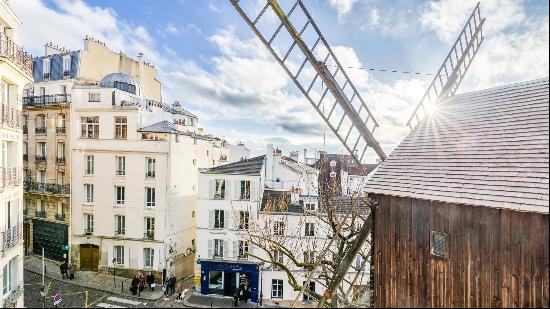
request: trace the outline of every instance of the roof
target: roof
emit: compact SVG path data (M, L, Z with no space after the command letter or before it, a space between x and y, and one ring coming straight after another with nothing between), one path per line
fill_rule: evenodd
M549 81L547 78L449 97L440 103L436 111L421 122L417 128L402 142L372 176L366 185L366 191L371 193L461 204L547 213L549 208Z
M266 189L263 194L261 206L261 211L277 213L303 213L303 206L298 203L291 203L291 191L279 190L274 190Z
M164 111L174 114L183 115L193 118L198 119L198 117L180 106L176 106L176 107L168 105L169 104L162 103L162 107Z
M141 83L132 76L128 74L120 72L117 72L108 74L101 79L99 86L103 88L116 88L128 92L136 94L139 97L143 95L143 91ZM133 86L135 89L130 89L127 85Z
M201 170L201 173L208 174L220 174L235 175L239 175L260 176L263 167L265 155L260 156L248 159L211 168Z
M142 128L137 131L140 132L144 132L163 133L178 133L179 131L174 124L169 122L165 120Z

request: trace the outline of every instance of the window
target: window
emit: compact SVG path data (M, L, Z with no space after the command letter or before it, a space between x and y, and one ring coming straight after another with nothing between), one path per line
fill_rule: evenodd
M154 239L155 221L156 220L152 217L147 217L145 218L144 219L144 228L145 232L144 234L144 238L149 239Z
M125 216L121 215L115 215L115 235L124 235L125 233Z
M58 203L57 206L57 215L63 217L64 217L64 205L62 203Z
M147 187L146 189L145 187L146 201L146 207L154 207L155 205L155 188L153 188Z
M115 139L127 139L127 117L115 117Z
M89 102L100 102L100 93L89 93Z
M241 181L240 184L240 200L250 200L250 181Z
M61 85L61 94L67 94L67 86L65 85Z
M224 254L223 255L224 249L224 241L219 239L215 239L214 242L214 252L213 256L219 258L223 258Z
M87 155L85 158L85 174L88 175L93 175L94 173L94 156L92 155Z
M314 264L315 262L315 252L313 251L305 251L304 254L304 264Z
M69 55L64 55L63 58L63 78L65 79L70 77L71 60L71 56Z
M93 214L85 214L85 220L86 232L90 232L89 233L93 232L94 228L94 218Z
M45 183L46 181L46 171L42 170L38 170L37 173L37 182L40 183Z
M57 119L57 128L65 128L66 124L66 115L64 114L58 114Z
M37 212L41 212L44 211L42 201L41 199L37 199L36 202L36 210Z
M60 185L64 185L65 177L65 173L61 171L58 171L57 174L57 184Z
M41 87L40 86L39 91L40 96L44 96L46 95L45 88L46 87Z
M125 203L125 187L123 186L115 186L115 203L118 205L124 205Z
M124 251L124 246L114 246L114 252L115 264L122 265L123 265L125 260Z
M44 58L43 61L43 78L44 80L48 80L50 79L50 75L51 63L49 58Z
M116 175L119 176L124 176L125 174L125 157L121 157L117 156L115 157L116 167Z
M6 263L3 269L3 289L2 294L5 295L10 292L14 290L17 286L18 282L16 281L18 278L17 274L18 272L18 257L14 257ZM5 300L3 302L7 303ZM10 296L5 296L8 297Z
M98 139L99 137L99 117L81 117L81 138L90 139Z
M65 143L61 142L58 142L57 145L57 155L58 161L62 160L64 163L65 159Z
M308 237L314 237L315 235L315 227L314 223L305 223L305 236Z
M150 248L145 248L143 249L144 261L144 267L153 267L154 261L154 249Z
M223 229L225 225L225 214L224 210L214 210L214 228L217 229Z
M46 155L46 143L44 142L38 142L37 145L37 155L41 157L45 157Z
M248 257L249 249L249 245L247 241L239 241L238 244L238 258L241 259L247 259Z
M309 283L309 287L308 287L310 291L315 292L315 282L311 281ZM313 301L313 298L309 296L304 292L303 297L303 301ZM306 281L304 281L303 284L304 286L306 283Z
M285 222L281 221L275 221L274 224L274 231L273 229L274 236L284 236L285 228Z
M36 127L37 129L36 133L45 133L45 129L47 125L46 122L46 115L37 115L36 122Z
M85 194L86 194L85 198L85 202L88 203L93 203L94 201L94 185L92 184L86 184L84 185L85 189Z
M221 179L216 179L215 181L214 179L215 187L214 199L225 199L225 180Z
M273 261L279 263L279 264L283 264L283 258L284 256L282 250L276 249L272 251ZM280 267L273 264L271 268L275 271L281 270Z
M431 255L438 257L447 258L448 258L448 234L440 232L432 231L431 234L431 249L430 251Z
M223 274L225 274L221 271L209 271L209 278L208 285L209 289L218 290L222 290L223 292L223 286L224 278Z
M272 298L282 299L283 297L283 280L279 279L272 279Z
M305 210L308 211L315 211L316 205L315 203L306 203L305 206Z
M239 211L239 229L242 230L248 230L249 228L249 221L250 215L248 211Z
M360 255L357 255L355 259L354 266L355 269L357 270L361 269L362 259Z
M156 174L156 159L154 158L146 158L146 177L149 178L154 178Z

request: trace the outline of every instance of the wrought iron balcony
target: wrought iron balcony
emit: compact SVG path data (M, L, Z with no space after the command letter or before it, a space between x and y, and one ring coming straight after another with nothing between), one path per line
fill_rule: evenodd
M60 221L64 221L66 218L65 214L56 214L56 220Z
M38 134L46 134L47 132L47 128L45 127L39 127L35 128L35 133Z
M33 76L32 69L32 56L26 52L14 42L4 33L0 33L0 57L7 59L13 63L27 74L30 76Z
M150 172L146 172L146 178L155 178L155 172L153 171L148 171Z
M44 163L45 165L46 161L46 156L42 155L36 155L35 158L35 162L38 163Z
M64 157L57 157L56 161L58 165L65 165L66 161L66 158Z
M22 128L23 132L23 134L28 134L28 127L27 126L23 126L23 130Z
M24 183L24 190L28 192L41 193L45 194L66 195L70 194L70 185L51 184L47 183L34 182L27 180Z
M93 235L93 229L85 229L84 232L85 235Z
M145 232L144 235L144 239L149 240L154 240L154 231L147 231L149 232Z
M28 154L23 154L23 159L24 161L28 161Z
M44 211L40 211L36 210L35 213L35 217L44 218L46 218L46 212Z
M1 115L0 120L4 126L6 126L11 128L18 129L22 127L22 112L13 107L6 104L2 104Z
M71 94L54 94L50 95L31 96L23 97L23 105L30 107L36 106L59 105L70 105L71 101Z
M2 244L0 248L4 253L16 246L22 241L22 237L23 225L21 222L11 227L6 229L2 234Z
M20 167L0 167L0 189L3 189L7 187L16 186L20 185L21 180L22 170Z
M66 127L56 127L56 134L61 135L66 133Z
M122 230L115 230L115 236L118 236L125 235L125 229L120 229Z
M20 282L16 284L12 284L12 289L3 300L2 308L8 308L15 307L15 304L19 298L23 293L23 286L24 286L23 282Z

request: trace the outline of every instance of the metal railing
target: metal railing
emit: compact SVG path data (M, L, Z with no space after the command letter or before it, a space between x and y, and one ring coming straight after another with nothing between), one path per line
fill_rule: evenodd
M21 181L22 169L19 167L0 167L0 189L3 189L7 187L16 186L20 185Z
M84 232L85 235L93 235L93 231L94 233L93 229L85 229Z
M26 180L24 183L24 190L28 192L43 193L47 194L66 195L70 194L70 185L51 184L47 183L34 182Z
M144 239L149 240L154 240L154 231L147 231L149 232L145 232L144 235Z
M65 134L66 132L66 127L56 127L56 134Z
M146 172L146 178L155 178L155 174L156 175L154 171L148 171L150 172Z
M22 222L17 224L7 229L3 232L2 233L2 245L0 248L4 253L12 248L16 246L22 241L22 236L23 226Z
M56 217L56 220L60 221L64 221L66 217L65 214L56 214L55 219Z
M71 94L53 94L49 95L31 96L23 97L23 105L28 106L35 106L56 105L64 104L69 105L71 102Z
M46 212L44 211L40 211L36 210L35 213L35 217L46 218Z
M46 134L47 132L47 128L45 127L36 127L35 129L35 133L38 134Z
M13 107L6 104L2 104L1 115L1 119L0 119L3 125L8 126L8 127L17 129L22 128L22 112Z
M32 56L26 52L14 42L4 33L0 33L0 56L9 60L30 76L33 76L32 65Z
M27 126L23 126L22 131L23 129L23 134L28 134L28 127Z
M46 156L42 155L35 155L35 162L38 163L46 163L47 160Z
M66 161L66 158L64 157L57 157L56 161L58 165L65 165Z

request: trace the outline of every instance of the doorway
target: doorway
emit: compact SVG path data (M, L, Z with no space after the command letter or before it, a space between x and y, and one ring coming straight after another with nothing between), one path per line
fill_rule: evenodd
M85 271L98 271L99 261L99 247L95 245L89 244L80 244L80 270Z

